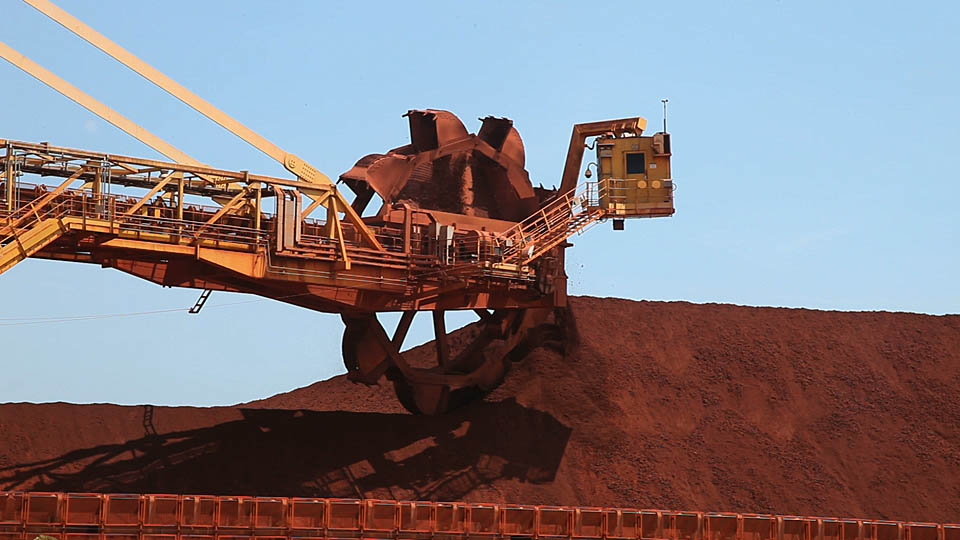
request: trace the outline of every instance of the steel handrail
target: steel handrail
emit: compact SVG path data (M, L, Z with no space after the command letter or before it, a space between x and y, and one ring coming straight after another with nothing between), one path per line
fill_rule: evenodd
M177 210L177 206L157 205L155 201L142 205L135 214L125 215L127 211L141 201L140 197L117 194L93 194L84 189L67 188L39 208L35 202L49 194L42 185L20 183L17 188L17 198L20 202L11 214L26 217L34 214L35 219L24 219L8 232L15 236L34 226L42 219L75 217L81 220L85 229L100 220L118 234L164 234L179 242L185 240L201 240L248 245L265 245L274 238L275 214L263 213L260 228L253 227L253 218L230 214L222 218L229 223L206 224L206 219L217 211L217 207L194 204L184 207L184 219L172 217ZM352 251L352 256L367 262L394 266L412 262L416 268L429 267L431 258L426 251L430 243L428 239L411 239L411 253L403 253L402 231L397 230L387 235L388 228L377 234L388 248L385 252L369 252L348 239L345 243ZM317 249L329 251L337 239L309 233L322 231L323 220L304 219L302 241L295 249L326 258L336 258L335 254L315 253ZM456 238L450 249L451 259L448 266L459 265L463 260L473 264L490 260L487 252L492 252L475 239L467 240Z

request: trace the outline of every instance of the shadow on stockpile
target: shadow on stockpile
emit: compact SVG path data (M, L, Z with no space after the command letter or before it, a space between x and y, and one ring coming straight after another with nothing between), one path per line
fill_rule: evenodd
M57 458L0 469L0 489L18 489L93 492L141 492L336 497L371 497L401 499L458 499L475 488L499 479L512 479L540 484L553 480L567 444L571 430L546 413L522 406L512 399L494 403L480 402L446 416L430 417L393 414L242 409L243 419L185 431L150 435L123 443L75 450Z

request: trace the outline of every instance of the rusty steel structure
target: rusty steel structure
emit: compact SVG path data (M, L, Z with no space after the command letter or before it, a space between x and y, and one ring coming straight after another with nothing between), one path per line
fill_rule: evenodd
M319 168L277 146L169 78L47 0L24 1L285 166L291 179L207 166L0 42L0 56L164 155L168 160L148 159L0 138L0 275L28 257L102 265L165 286L203 290L191 312L199 311L213 290L250 293L318 311L341 314L345 327L341 348L349 378L361 384L391 381L401 402L412 412L438 414L496 387L510 365L532 343L562 326L566 297L564 254L569 238L606 219L622 230L624 218L668 217L674 213L670 136L666 130L645 136L646 120L636 117L574 125L558 190L534 186L525 167L525 146L511 119L487 116L474 134L451 112L431 109L407 111L411 142L380 154L368 154L338 178L355 196L347 198ZM197 495L0 492L0 540L673 540L960 540L960 524L729 513L472 503ZM430 311L435 333L435 354L431 365L410 362L400 351L416 312ZM456 344L446 338L445 311L473 310L481 323ZM579 182L586 147L596 150L596 180ZM396 330L389 336L376 315L382 312L402 312ZM146 408L143 426L152 432L152 408Z
M355 196L347 198L330 178L301 158L281 149L47 0L23 0L285 166L292 179L209 167L0 42L1 57L168 157L164 161L0 139L0 274L28 257L99 264L164 286L197 288L204 292L194 309L199 310L211 290L251 293L314 310L340 314L344 322L343 359L350 379L362 384L391 381L401 402L413 412L437 414L495 388L512 362L526 347L561 324L566 300L565 250L569 237L609 218L621 229L624 218L671 216L674 212L669 133L643 134L647 122L639 117L575 125L559 189L534 187L526 170L523 141L509 118L485 117L478 132L471 134L454 114L440 110L409 110L410 143L380 154L368 154L338 178ZM400 352L415 313L431 311L437 352L431 365L410 364ZM465 343L447 340L446 310L473 310L481 321ZM595 139L597 179L578 183L587 138ZM378 312L402 312L397 329L389 336L376 316ZM367 209L377 199L380 208Z
M960 540L960 524L947 524L822 517L584 507L541 506L480 503L225 496L147 494L143 495L63 493L0 492L0 540L165 540L399 539L582 540Z

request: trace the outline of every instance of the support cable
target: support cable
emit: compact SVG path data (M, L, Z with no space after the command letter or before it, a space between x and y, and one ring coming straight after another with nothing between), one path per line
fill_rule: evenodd
M71 322L116 318L122 318L169 313L184 312L190 313L192 308L183 307L139 312L116 313L53 317L0 318L0 327L4 327ZM303 296L311 296L310 292L267 298L259 298L215 305L205 307L206 310L240 305L272 300L281 300Z

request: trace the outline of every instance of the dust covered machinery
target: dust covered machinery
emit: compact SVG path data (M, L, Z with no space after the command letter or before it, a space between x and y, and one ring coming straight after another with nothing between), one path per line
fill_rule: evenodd
M207 167L0 42L0 56L167 156L168 162L0 139L0 274L27 257L101 264L165 286L204 289L197 307L214 290L251 293L319 311L340 314L344 322L343 359L350 379L368 385L390 380L403 404L412 411L435 414L489 391L501 381L511 362L535 341L550 335L561 324L566 300L564 253L568 237L611 217L620 229L624 218L668 216L674 214L669 134L642 135L647 123L641 117L575 125L559 189L534 188L526 168L523 142L509 118L485 117L478 132L471 134L454 114L440 110L409 110L410 142L381 154L368 154L338 178L356 195L348 200L328 177L299 157L281 149L46 0L25 1L284 165L294 178L281 178ZM432 363L410 362L400 351L414 315L429 310L435 332L435 353ZM481 321L463 340L448 340L444 313L449 310L473 310ZM577 184L587 139L595 137L597 180ZM377 312L402 312L397 328L389 337L377 317ZM26 183L27 176L58 179L60 184ZM375 194L381 205L367 212Z
M673 210L673 186L670 170L670 135L664 131L651 137L618 137L613 134L602 135L596 140L598 178L605 188L599 198L599 205L615 216L633 217L646 211L659 210L666 211L668 216ZM614 228L622 229L623 220L614 216Z

